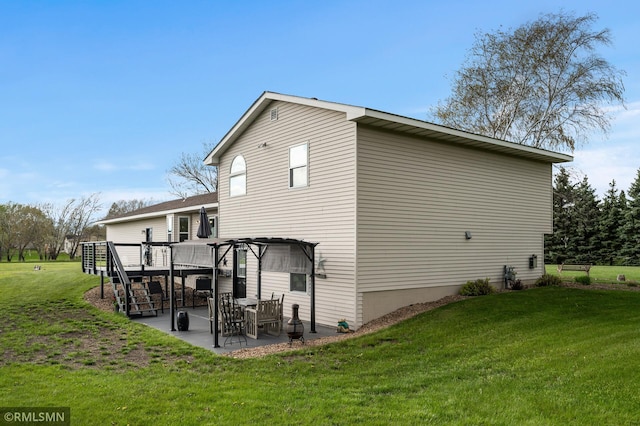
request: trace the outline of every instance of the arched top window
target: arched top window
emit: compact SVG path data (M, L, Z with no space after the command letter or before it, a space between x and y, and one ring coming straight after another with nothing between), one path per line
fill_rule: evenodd
M231 166L231 171L230 169L231 174L242 172L246 172L246 163L242 155L237 155L233 160Z
M245 195L246 193L246 163L242 155L237 155L233 160L231 164L229 182L229 194L231 197Z

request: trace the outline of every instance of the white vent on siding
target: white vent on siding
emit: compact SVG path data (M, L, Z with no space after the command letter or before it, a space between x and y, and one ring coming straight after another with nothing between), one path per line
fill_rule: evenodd
M276 108L272 109L271 109L270 113L270 117L271 121L277 121L278 119L278 109Z

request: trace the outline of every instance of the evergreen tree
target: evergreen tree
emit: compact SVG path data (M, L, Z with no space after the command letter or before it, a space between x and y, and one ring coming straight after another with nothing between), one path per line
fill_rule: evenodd
M639 169L635 180L631 185L627 193L628 197L627 207L625 211L625 221L622 230L623 244L621 253L625 260L625 264L630 265L640 265L640 169Z
M626 203L623 190L619 195L615 180L609 184L609 189L604 198L602 206L601 218L599 224L599 234L600 246L598 263L613 265L619 257L622 248L621 229L624 221L622 203Z
M554 180L553 195L553 234L545 236L546 257L545 262L557 264L564 263L575 255L571 250L573 234L572 211L574 207L574 186L571 182L570 177L565 167L561 167Z
M579 263L595 263L598 259L598 253L600 245L598 227L600 212L600 204L595 194L595 189L592 188L588 181L588 177L585 176L580 184L576 188L573 212L574 217L572 221L574 225L573 232L575 236L573 247L575 261Z

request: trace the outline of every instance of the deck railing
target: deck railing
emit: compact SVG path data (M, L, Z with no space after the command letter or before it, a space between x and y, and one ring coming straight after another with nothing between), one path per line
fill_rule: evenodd
M128 315L145 311L150 311L155 313L155 309L145 288L141 295L140 289L136 290L132 289L132 282L129 274L133 273L135 277L140 278L140 275L145 273L145 269L155 264L152 254L152 250L159 247L166 258L166 248L169 243L114 243L110 241L101 241L97 242L82 242L82 269L84 273L109 277L113 288L115 300L122 312ZM140 304L149 305L149 309L142 309ZM164 258L162 264L167 263ZM101 286L101 297L103 296Z

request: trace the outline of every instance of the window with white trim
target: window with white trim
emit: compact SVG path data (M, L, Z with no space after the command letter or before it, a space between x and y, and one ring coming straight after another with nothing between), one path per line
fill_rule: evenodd
M214 217L209 217L209 221L211 232L211 234L209 238L216 238L218 237L218 233L217 228L218 230L217 221L218 220L217 216L212 216Z
M307 275L299 273L290 273L290 292L305 292L306 294L307 288Z
M289 148L289 188L295 188L308 186L308 144L304 144L295 146Z
M229 181L229 193L230 197L245 195L246 193L246 163L242 155L237 155L233 160L231 164L230 174Z
M182 216L184 217L179 217L179 242L183 242L184 241L189 240L189 236L190 220L188 216L186 217Z
M173 226L174 216L172 215L168 215L166 216L167 224L167 241L169 242L173 242Z

